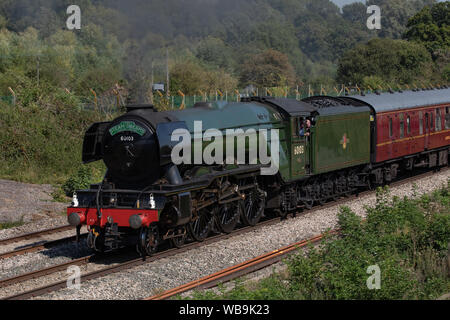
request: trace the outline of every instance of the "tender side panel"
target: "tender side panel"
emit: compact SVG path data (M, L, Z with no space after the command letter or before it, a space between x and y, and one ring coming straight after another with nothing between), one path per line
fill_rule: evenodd
M332 115L328 116L320 116L313 134L313 169L315 174L328 172L336 170L368 163L370 162L370 112L359 112L361 113Z

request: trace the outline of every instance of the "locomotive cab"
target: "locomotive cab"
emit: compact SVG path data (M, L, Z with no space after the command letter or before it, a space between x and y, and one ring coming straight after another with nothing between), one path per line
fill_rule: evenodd
M311 143L313 136L313 131L311 119L311 115L304 115L300 116L291 117L290 121L291 129L291 176L302 176L307 175L311 173L310 160L310 149Z

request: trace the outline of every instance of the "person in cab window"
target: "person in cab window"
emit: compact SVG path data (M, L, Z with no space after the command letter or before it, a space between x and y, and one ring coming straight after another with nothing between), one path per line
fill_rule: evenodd
M300 137L304 137L305 135L305 124L303 120L300 120L299 123L299 135Z
M311 120L308 119L304 122L306 123L302 123L300 131L300 136L303 137L308 137L310 136Z

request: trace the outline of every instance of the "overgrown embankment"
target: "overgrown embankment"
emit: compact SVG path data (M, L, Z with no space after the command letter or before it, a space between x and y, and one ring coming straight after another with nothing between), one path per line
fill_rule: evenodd
M0 178L22 182L41 184L61 184L78 171L81 166L81 151L84 132L91 124L97 121L105 121L106 115L95 111L80 110L78 100L64 91L51 92L23 90L20 99L16 105L0 104L0 164ZM103 170L100 164L96 164L89 169L93 179L100 177ZM33 96L28 98L27 94Z
M388 189L378 191L376 205L367 209L367 219L363 220L347 207L340 208L339 225L342 231L340 237L328 237L319 248L310 248L307 253L300 252L286 261L287 271L283 274L275 274L259 282L245 283L239 280L231 291L222 290L219 294L210 291L194 293L194 298L199 299L436 299L450 291L450 180L447 186L431 194L411 199L390 198ZM380 275L379 289L377 289L376 273L378 269Z

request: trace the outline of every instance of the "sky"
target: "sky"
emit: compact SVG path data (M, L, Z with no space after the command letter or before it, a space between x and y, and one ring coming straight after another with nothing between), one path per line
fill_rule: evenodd
M345 6L343 5L349 4L355 2L359 2L357 1L365 3L365 0L330 0L340 7ZM438 2L442 2L445 0L438 0Z
M349 4L355 2L365 2L362 0L330 0L336 4L340 7L345 6L343 5Z

